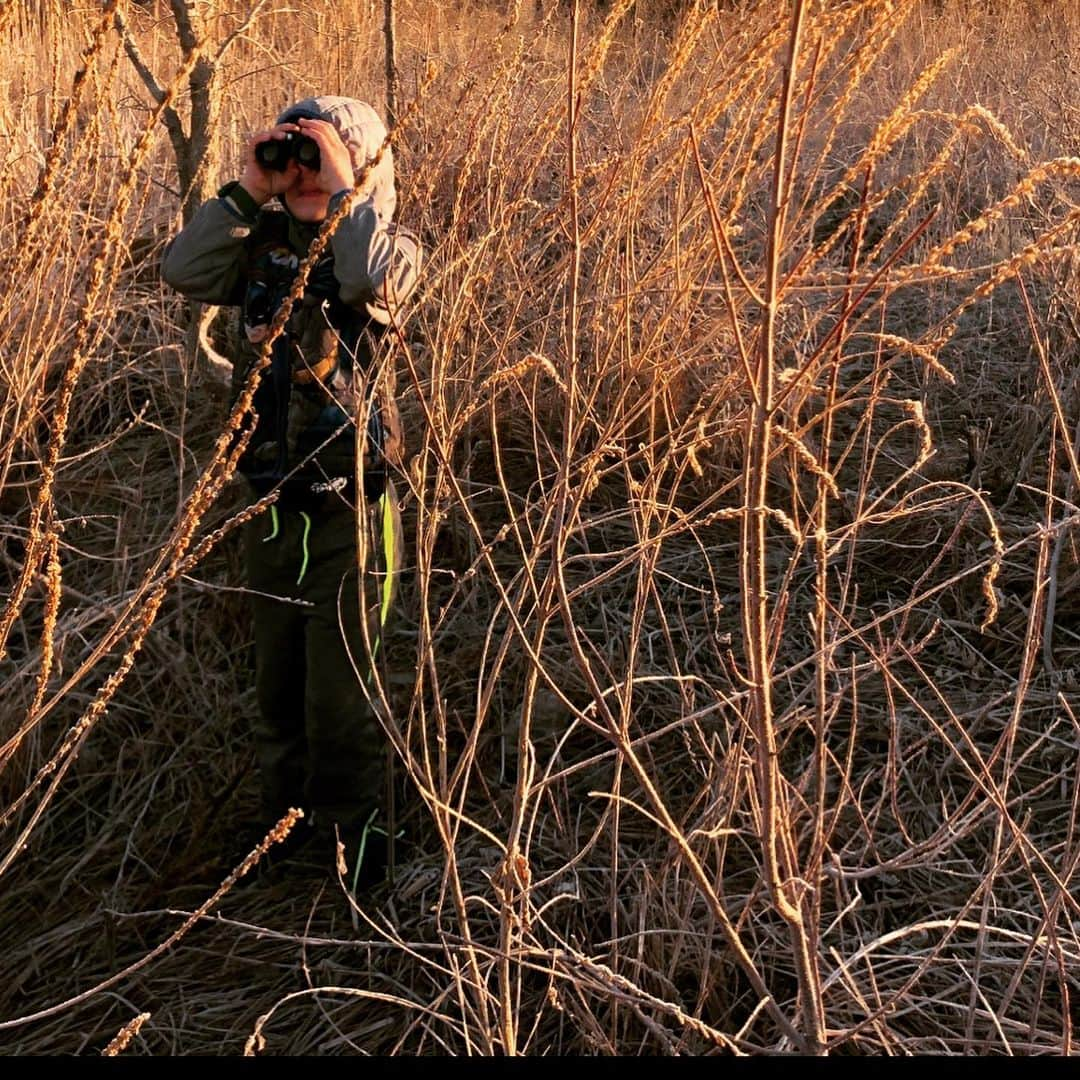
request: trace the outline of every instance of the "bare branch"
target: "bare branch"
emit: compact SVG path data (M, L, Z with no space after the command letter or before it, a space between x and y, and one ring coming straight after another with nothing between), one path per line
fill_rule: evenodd
M137 72L158 105L164 100L165 92L156 79L144 60L133 36L121 11L117 10L114 16L114 23L123 43L125 51Z

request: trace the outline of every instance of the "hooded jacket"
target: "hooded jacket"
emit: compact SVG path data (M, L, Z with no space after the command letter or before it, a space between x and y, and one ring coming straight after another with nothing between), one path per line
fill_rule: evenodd
M280 505L288 509L318 509L330 493L351 494L355 471L356 422L367 428L363 461L365 495L371 499L381 493L386 464L401 462L400 425L389 386L373 391L369 369L379 339L414 290L423 257L417 237L391 223L396 204L392 153L387 147L378 165L369 171L347 216L342 220L308 279L302 299L295 304L284 333L273 343L270 364L261 375L253 404L258 423L238 466L260 495L280 486ZM192 300L239 307L242 332L232 358L234 400L244 385L271 323L321 225L296 221L285 208L259 207L235 180L206 202L166 249L161 270L165 281ZM280 115L278 124L304 114L333 122L349 151L355 176L379 151L387 132L372 107L348 97L315 97L298 102ZM346 192L331 196L327 216L335 214Z

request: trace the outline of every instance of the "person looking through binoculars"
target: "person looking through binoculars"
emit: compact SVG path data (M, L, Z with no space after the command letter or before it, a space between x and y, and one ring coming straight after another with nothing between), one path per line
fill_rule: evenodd
M329 199L334 193L352 190L353 169L349 151L332 123L309 115L298 114L293 110L295 119L277 124L271 129L258 133L251 140L240 185L260 207L274 196L282 197L288 210L297 220L307 222L322 221L326 216Z
M286 843L270 850L279 859L316 840L323 865L331 864L330 840L340 834L354 885L379 879L388 853L384 814L385 743L371 700L372 666L384 644L401 555L401 530L392 472L401 462L403 437L381 346L416 284L422 253L417 237L391 222L396 206L392 153L384 144L386 129L370 105L345 97L317 97L298 102L246 143L240 179L229 182L200 209L166 249L162 270L167 283L194 300L238 308L241 331L232 359L234 401L251 375L278 312L321 225L356 188L354 199L313 268L254 390L252 435L238 463L253 497L277 496L269 512L255 517L245 529L245 558L254 618L256 685L259 713L253 729L261 779L261 806L251 834L258 839L293 805L306 811Z

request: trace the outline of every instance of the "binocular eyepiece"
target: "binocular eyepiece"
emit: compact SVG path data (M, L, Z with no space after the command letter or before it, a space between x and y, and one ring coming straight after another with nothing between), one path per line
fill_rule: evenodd
M310 137L294 132L286 132L283 139L271 139L256 145L254 152L256 160L262 168L283 173L287 168L291 159L295 159L297 163L315 171L320 170L320 153L318 144Z

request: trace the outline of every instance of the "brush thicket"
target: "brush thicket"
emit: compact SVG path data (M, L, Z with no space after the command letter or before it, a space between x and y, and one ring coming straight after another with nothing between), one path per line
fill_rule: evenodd
M409 542L401 605L378 681L400 839L394 882L358 899L293 880L235 889L220 856L255 801L248 628L236 530L250 513L223 432L227 413L211 365L189 364L186 305L159 283L155 266L180 217L175 160L159 116L172 104L186 123L193 53L178 49L168 5L121 4L128 52L109 6L83 12L58 3L0 9L5 54L0 249L10 287L0 299L0 499L4 585L0 810L6 905L1 1030L15 1052L198 1053L1068 1053L1076 966L1077 579L1076 197L1080 132L1069 53L1080 47L1080 21L1060 4L1032 14L1019 0L990 17L966 1L771 5L619 4L576 16L553 3L498 10L399 5L398 219L424 234L424 291L378 362L396 379L410 447L400 489ZM270 0L221 56L216 76L221 183L234 173L244 135L301 95L344 92L382 105L381 4L319 0L300 11ZM213 57L256 5L205 5L202 48ZM130 59L135 50L167 96L153 102Z

